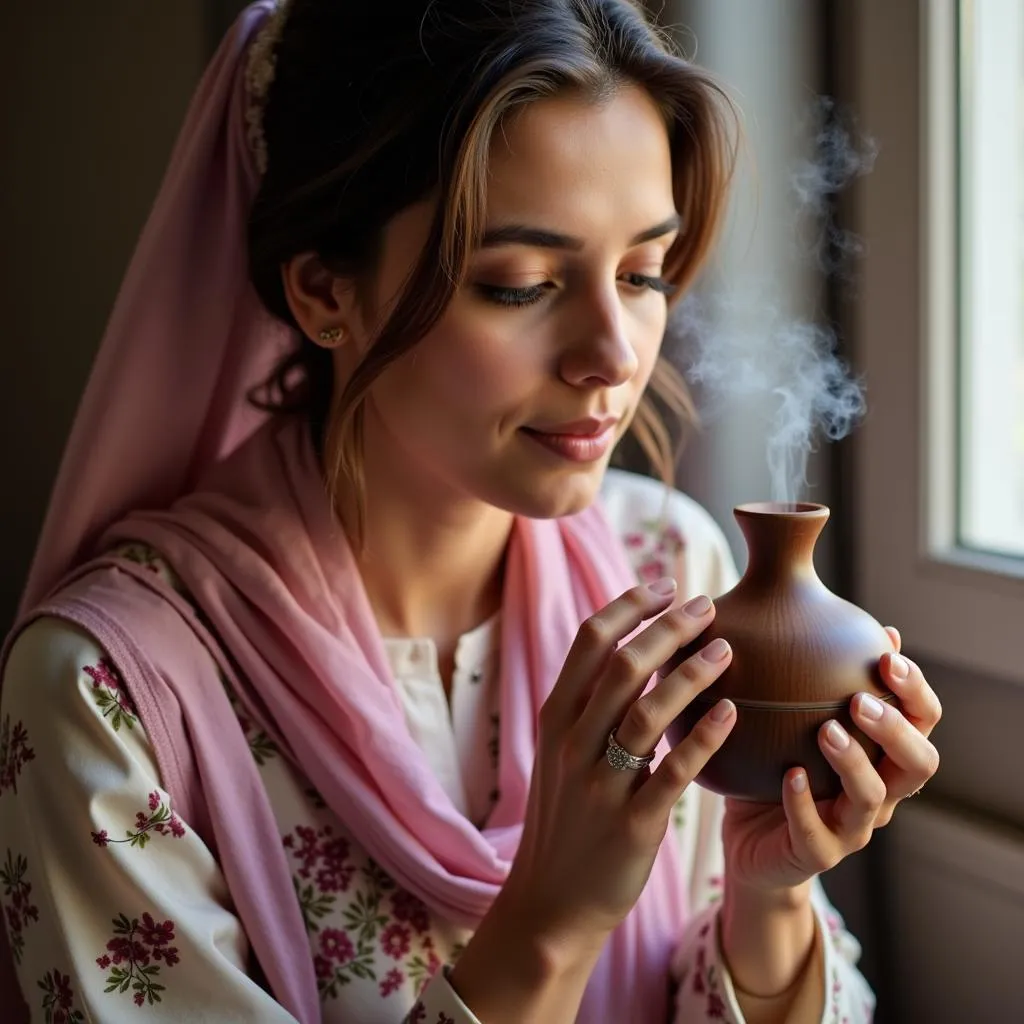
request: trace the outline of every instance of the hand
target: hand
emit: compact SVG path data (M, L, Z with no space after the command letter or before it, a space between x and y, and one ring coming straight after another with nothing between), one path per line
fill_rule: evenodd
M800 767L789 770L784 778L782 807L728 800L722 838L725 845L727 883L765 890L794 887L829 869L868 843L875 829L888 824L899 801L919 790L934 775L940 758L928 737L941 716L941 705L917 665L899 654L901 644L898 630L888 628L895 652L883 656L880 663L881 675L899 699L900 709L860 693L851 702L853 719L862 731L881 746L885 755L876 769L863 750L837 723L826 723L819 734L820 750L842 778L843 792L835 799L814 802L806 789L806 775Z
M616 771L604 759L609 735L614 729L618 743L640 757L652 752L669 726L696 695L716 680L732 659L728 644L713 644L684 662L644 694L653 674L678 648L695 640L714 618L713 603L702 597L667 612L674 591L672 580L631 589L581 626L555 687L540 714L540 735L522 841L506 885L537 926L560 942L567 941L599 946L639 898L667 829L671 811L685 789L726 739L735 721L735 707L724 700L651 771ZM623 643L642 623L656 616L654 622Z
M732 656L725 643L689 658L645 693L655 671L680 647L695 640L714 617L712 602L698 599L679 609L668 610L676 587L670 579L628 591L583 623L540 715L539 738L522 838L506 883L452 971L449 980L477 1016L492 1022L573 1020L588 976L606 939L640 897L667 829L671 810L687 786L724 741L735 721L735 707L728 701L719 702L684 740L665 756L655 770L616 771L604 757L612 730L625 750L642 757L654 750L667 728L693 698L720 675Z

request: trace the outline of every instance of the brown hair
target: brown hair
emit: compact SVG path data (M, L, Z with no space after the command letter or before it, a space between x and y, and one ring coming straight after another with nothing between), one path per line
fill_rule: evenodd
M481 235L486 207L486 170L491 137L511 110L570 88L599 100L624 82L645 88L662 111L670 132L676 204L684 225L667 258L664 277L684 293L711 248L724 210L735 157L732 107L710 76L675 53L631 0L429 0L421 4L353 3L346 0L294 0L276 51L276 72L263 119L269 164L249 221L249 273L266 308L295 327L284 293L280 266L298 253L315 252L330 270L360 280L375 266L382 230L394 215L418 200L439 197L428 242L398 302L342 393L333 396L331 354L305 338L299 351L280 366L269 385L274 410L306 410L311 417L332 494L345 477L361 492L362 413L368 390L388 365L414 346L431 329L462 282L467 261ZM682 376L662 357L634 420L632 432L663 479L672 482L675 460L672 437L655 400L681 424L696 420Z

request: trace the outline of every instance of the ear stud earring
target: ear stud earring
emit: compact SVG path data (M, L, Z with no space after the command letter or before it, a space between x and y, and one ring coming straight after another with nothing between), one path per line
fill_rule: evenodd
M335 345L343 339L345 332L343 327L332 327L320 330L318 334L318 340L325 345Z

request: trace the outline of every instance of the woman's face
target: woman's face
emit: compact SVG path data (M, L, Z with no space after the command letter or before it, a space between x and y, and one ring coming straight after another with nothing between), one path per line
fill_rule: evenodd
M458 501L472 499L519 514L541 518L571 514L585 508L596 495L614 445L625 433L654 367L666 325L667 303L661 267L677 232L668 137L662 117L645 91L625 86L601 104L570 96L547 99L526 107L496 133L490 154L485 240L469 263L467 280L432 331L383 373L371 390L366 415L367 455L377 460L371 478L383 469ZM400 290L424 244L433 210L425 203L405 211L387 226L371 307L386 310Z

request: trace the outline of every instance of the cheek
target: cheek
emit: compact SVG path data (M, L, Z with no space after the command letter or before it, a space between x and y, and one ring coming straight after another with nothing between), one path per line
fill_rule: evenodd
M491 429L505 416L514 415L536 390L539 376L543 371L539 352L531 351L523 339L495 329L493 325L447 325L442 324L388 370L374 387L374 397L379 409L392 422L402 421L410 431L420 422L431 436L452 432L465 439L467 430Z

